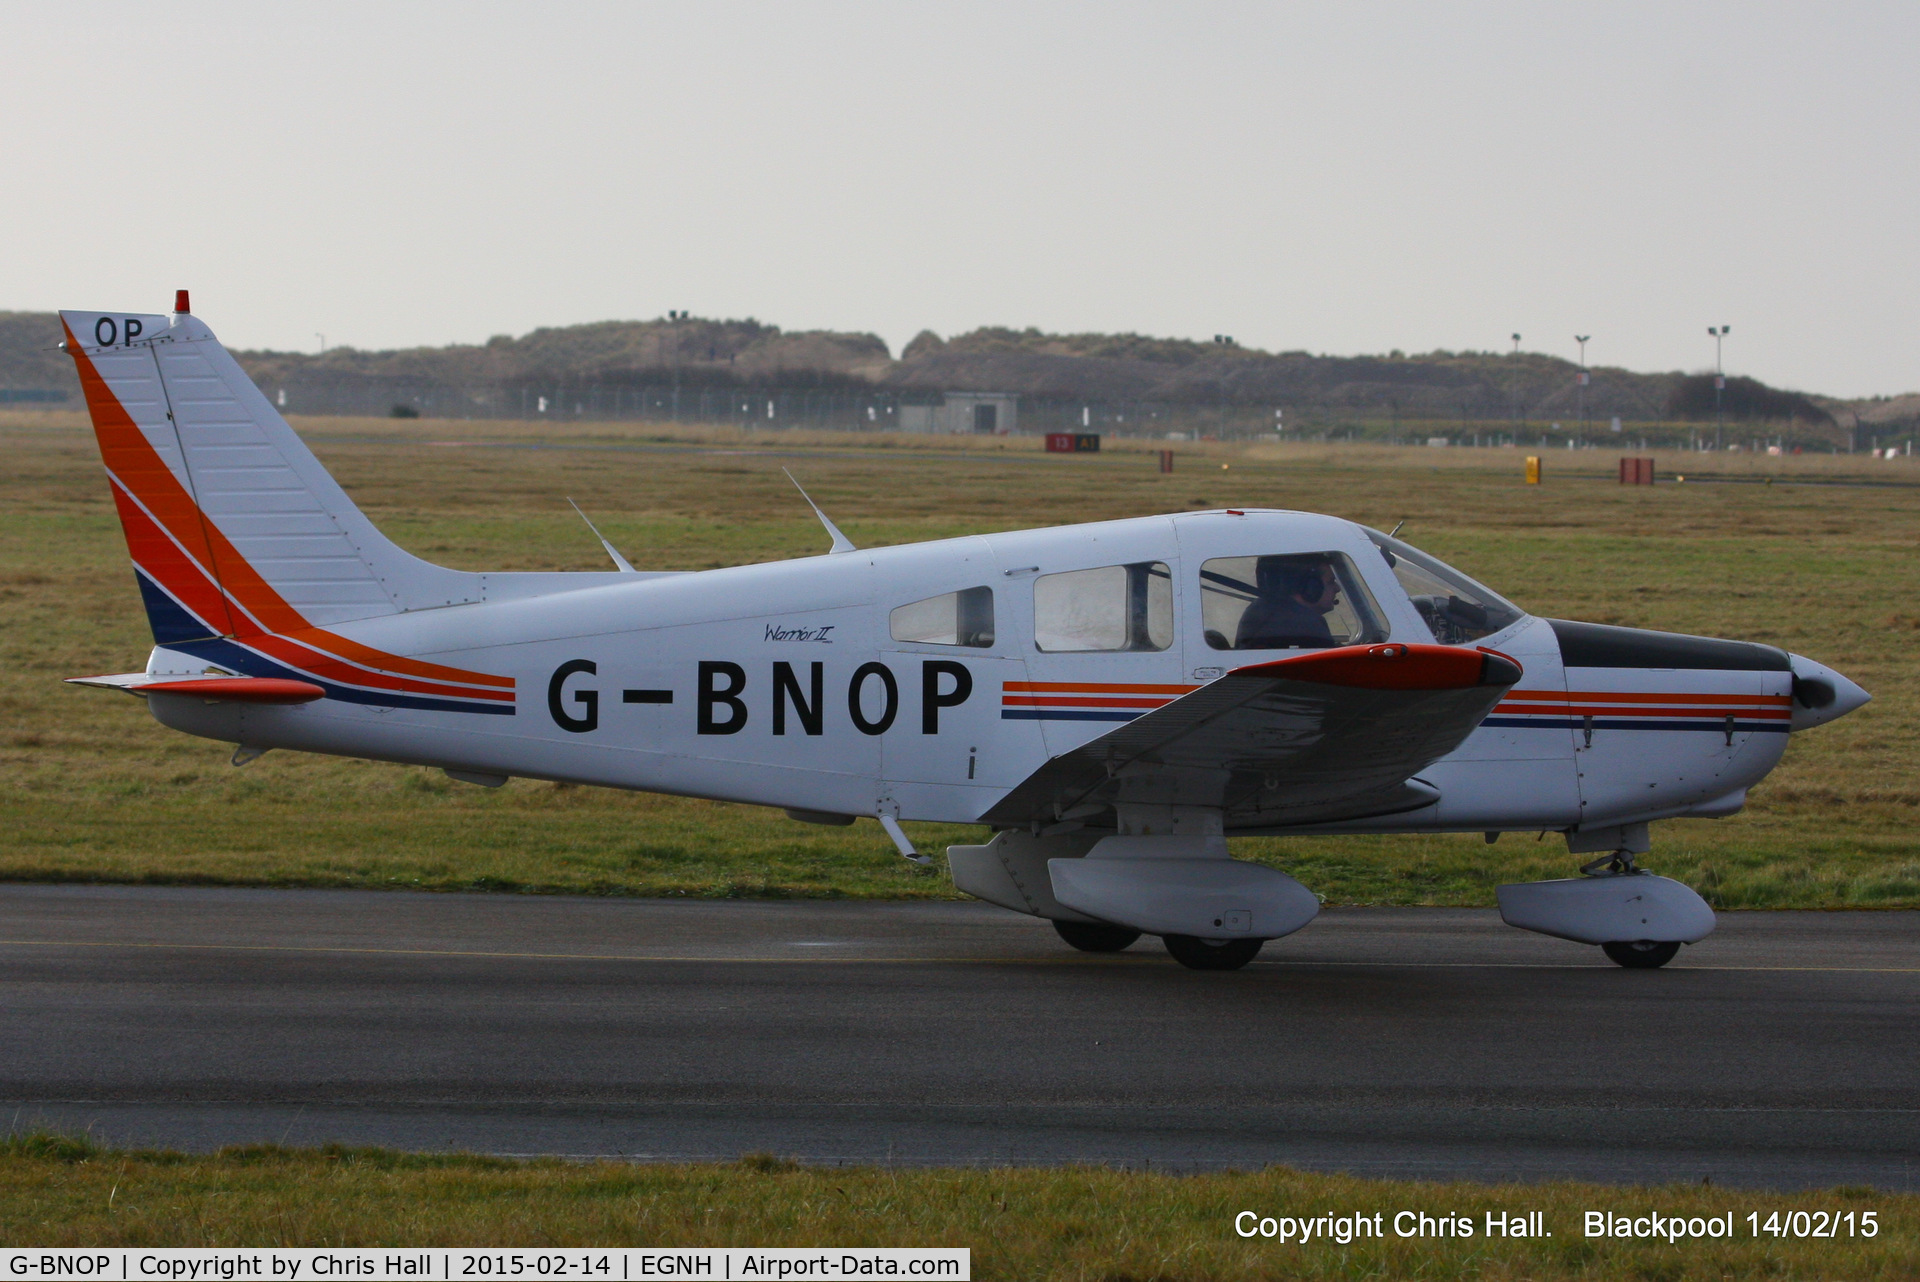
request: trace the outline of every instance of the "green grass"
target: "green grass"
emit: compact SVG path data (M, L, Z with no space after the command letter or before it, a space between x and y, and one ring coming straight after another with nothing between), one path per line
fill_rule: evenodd
M1140 443L1096 457L1044 458L1030 440L943 440L630 428L319 420L299 425L374 521L413 552L466 569L602 569L603 554L563 501L571 495L639 566L685 570L819 552L826 539L779 469L786 465L862 546L1204 506L1271 505L1326 511L1389 527L1490 582L1536 613L1770 641L1826 661L1874 691L1875 703L1835 725L1795 738L1784 763L1734 819L1659 824L1649 866L1692 883L1723 907L1920 907L1920 788L1911 769L1920 740L1920 488L1685 484L1631 489L1602 479L1614 460L1597 452L1548 455L1547 485L1522 486L1516 452L1311 446L1182 446L1176 474L1159 476ZM8 464L0 484L0 879L493 889L639 895L921 897L953 895L949 881L900 861L872 824L821 830L764 809L517 781L495 792L452 783L439 772L275 752L239 771L227 766L229 747L164 731L128 697L60 685L63 676L138 669L150 644L90 434L75 415L0 415ZM1477 837L1254 839L1235 843L1239 854L1277 862L1335 903L1489 905L1498 882L1568 874L1574 863L1556 836L1510 835L1489 848ZM1904 464L1743 457L1713 464L1723 474L1906 478ZM979 829L914 826L924 848L978 839ZM691 453L702 442L778 453ZM1663 474L1700 462L1662 459Z
M1385 1182L1272 1168L1250 1173L1175 1175L1096 1168L943 1170L859 1167L807 1168L764 1154L726 1165L577 1164L345 1149L235 1149L208 1156L105 1151L73 1139L39 1136L0 1141L0 1245L65 1246L946 1246L971 1248L975 1278L1062 1279L1608 1279L1910 1279L1920 1272L1920 1196L1851 1188L1781 1196L1693 1186L1614 1188L1568 1183L1500 1186ZM1384 1213L1385 1241L1286 1243L1237 1237L1232 1221L1240 1210L1299 1217ZM1680 1242L1586 1239L1581 1215L1591 1209L1626 1215L1735 1215L1734 1239ZM1743 1217L1751 1210L1876 1212L1881 1228L1871 1240L1754 1240ZM1397 1239L1390 1227L1399 1210L1471 1217L1476 1231L1470 1239ZM1485 1236L1485 1214L1541 1211L1553 1236L1532 1240Z

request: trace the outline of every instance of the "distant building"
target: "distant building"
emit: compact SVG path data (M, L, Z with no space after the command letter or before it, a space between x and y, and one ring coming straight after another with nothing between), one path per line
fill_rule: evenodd
M1018 394L987 392L947 392L937 399L919 403L906 403L899 406L899 427L908 432L952 434L1011 434L1018 430Z

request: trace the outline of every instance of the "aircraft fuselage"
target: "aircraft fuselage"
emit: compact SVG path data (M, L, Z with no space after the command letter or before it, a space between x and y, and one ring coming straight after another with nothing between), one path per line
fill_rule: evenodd
M1332 517L1255 510L1195 513L991 535L692 573L639 577L526 599L456 605L339 624L332 630L381 651L512 678L513 700L477 712L410 706L405 696L268 708L150 695L156 717L177 729L261 748L280 747L853 815L889 812L910 819L975 823L1002 794L1048 760L1261 656L1214 648L1206 641L1198 566L1222 558L1342 552L1367 585L1391 640L1430 641L1430 630L1363 529ZM1420 773L1441 794L1438 804L1411 813L1318 826L1315 831L1519 830L1633 822L1706 809L1759 781L1779 760L1788 738L1794 674L1786 657L1764 668L1763 647L1746 647L1742 668L1658 667L1660 654L1622 666L1567 666L1554 624L1527 616L1475 643L1516 659L1526 676L1459 748ZM1050 653L1035 641L1035 582L1048 575L1140 564L1164 567L1173 623L1163 649ZM895 639L892 612L933 597L984 589L992 598L990 643L965 645ZM206 646L157 649L151 671L201 672Z

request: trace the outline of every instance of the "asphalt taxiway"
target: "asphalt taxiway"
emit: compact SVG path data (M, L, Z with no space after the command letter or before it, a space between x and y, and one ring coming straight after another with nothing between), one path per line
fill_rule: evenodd
M1624 972L1592 949L1510 930L1485 910L1333 909L1238 973L1187 972L1148 939L1113 957L1072 953L1042 923L980 904L635 900L395 893L0 885L0 1108L14 1130L88 1131L112 1144L197 1149L263 1141L694 1160L770 1151L815 1162L990 1163L1108 1162L1194 1170L1282 1163L1388 1177L1695 1182L1785 1188L1845 1183L1920 1189L1920 913L1735 913L1663 971Z

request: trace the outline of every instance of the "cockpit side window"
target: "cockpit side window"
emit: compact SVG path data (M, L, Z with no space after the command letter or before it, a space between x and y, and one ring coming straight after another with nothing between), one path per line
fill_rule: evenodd
M983 586L956 591L895 608L890 613L890 635L894 641L991 649L995 642L994 609L992 590Z
M1379 531L1368 529L1368 535L1378 547L1438 643L1450 645L1465 644L1500 631L1524 617L1524 612L1488 589L1436 559Z
M1171 573L1164 562L1147 562L1044 575L1034 581L1035 643L1044 652L1163 651L1171 645L1174 633Z
M1203 563L1200 576L1204 636L1210 648L1222 650L1317 648L1384 641L1388 635L1380 611L1348 556L1333 552L1218 558Z

